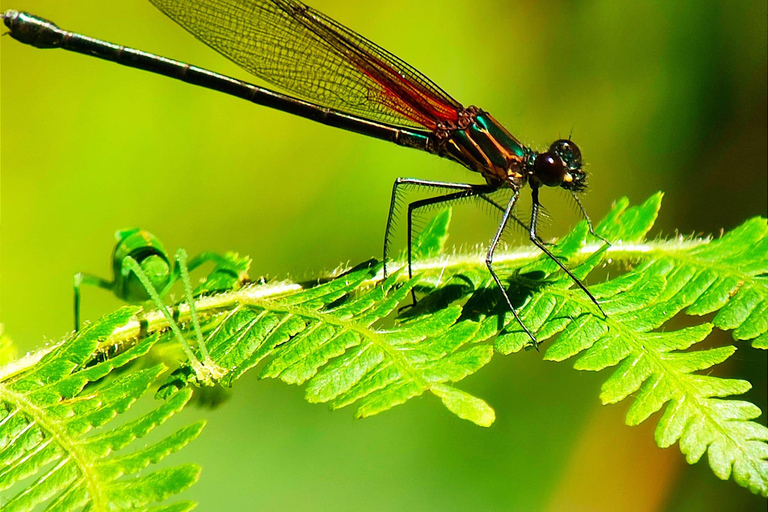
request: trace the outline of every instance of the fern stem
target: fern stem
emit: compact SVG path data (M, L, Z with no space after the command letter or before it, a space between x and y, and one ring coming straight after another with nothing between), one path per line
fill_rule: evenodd
M195 300L195 307L199 314L204 317L232 307L237 303L265 299L272 299L302 290L302 285L288 281L262 285L255 285L209 297L203 297ZM710 238L661 240L642 243L614 243L606 252L607 257L614 262L633 261L658 253L672 255L685 252L708 243ZM434 273L450 274L452 269L473 269L484 270L484 249L478 246L474 250L424 259L413 264L414 275ZM154 311L133 319L125 325L118 328L99 345L100 350L113 345L129 345L142 334L151 334L168 330L170 326L161 312ZM540 252L534 248L518 248L497 252L496 261L501 265L512 268L522 266L540 257ZM56 344L31 353L3 369L0 382L35 365L41 358L60 344ZM579 250L579 259L585 259L602 248L602 244L587 244ZM184 303L176 307L180 324L191 321L190 308ZM380 282L383 276L381 272L362 284L372 286ZM390 267L393 273L405 265L405 261L394 261ZM142 323L146 323L146 330L142 332ZM335 274L341 273L346 269L339 269Z

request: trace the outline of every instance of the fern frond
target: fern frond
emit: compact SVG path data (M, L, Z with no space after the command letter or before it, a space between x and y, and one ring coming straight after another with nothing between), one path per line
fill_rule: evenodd
M218 265L210 272L194 290L194 295L199 296L214 293L228 291L239 288L244 281L248 279L248 274L252 261L248 256L240 257L238 253L232 252L227 252L221 256L222 260L226 262L226 266Z
M307 383L307 399L312 402L329 402L334 409L357 402L356 416L366 417L390 408L426 391L433 391L458 415L481 425L490 425L495 417L491 408L481 400L462 393L448 385L476 371L491 359L492 347L484 345L463 347L475 337L478 326L469 323L455 324L462 311L458 305L435 313L428 321L412 322L384 330L375 328L381 319L390 315L410 292L413 282L402 282L399 275L392 276L380 286L364 286L364 282L373 280L381 266L376 264L365 264L325 284L267 299L259 298L260 287L233 296L236 302L225 313L207 323L206 343L212 358L219 366L230 369L223 383L229 385L242 374L269 356L270 360L261 371L262 377L278 378L293 385Z
M569 324L544 355L546 359L558 361L580 354L574 366L579 370L596 371L619 365L603 386L600 398L604 404L615 403L638 393L626 416L627 425L638 425L660 409L665 408L655 433L657 445L664 448L680 440L680 448L689 463L696 463L708 450L710 467L719 478L728 479L732 473L736 482L756 493L768 496L768 428L751 420L760 416L761 410L751 403L723 398L744 393L752 387L747 381L696 374L724 361L737 350L731 346L695 351L683 351L706 339L713 326L707 323L677 331L649 332L682 308L687 300L678 300L677 295L669 297L669 289L681 288L680 276L673 273L668 265L642 268L650 276L639 278L632 274L611 282L613 290L632 299L622 300L621 309L612 306L619 301L610 301L605 307L609 317L606 328L587 317Z
M713 322L716 326L725 330L732 330L735 340L752 340L753 348L768 349L768 232L765 219L753 218L721 238L672 260L684 271L694 271L696 276L681 288L681 294L697 297L688 308L687 314L704 315L718 310Z
M153 411L109 430L104 426L124 412L145 393L164 370L163 365L111 375L113 371L145 355L156 341L156 336L149 336L113 358L98 362L91 360L98 345L136 314L137 308L124 308L96 323L47 353L33 366L24 371L6 373L0 384L0 491L23 487L11 497L6 493L1 504L4 512L29 511L46 504L46 510L66 511L87 509L95 511L144 509L184 490L198 480L199 468L193 465L168 468L137 477L140 471L180 449L196 437L203 427L202 421L186 427L152 445L128 454L118 456L119 452L163 423L185 405L192 393L187 390L180 391ZM190 510L194 504L180 503L154 510Z
M626 422L636 425L663 408L656 435L659 446L668 446L678 441L689 462L696 462L708 451L710 465L717 476L734 480L756 493L768 496L768 429L753 421L761 412L755 405L725 397L745 393L750 383L698 374L729 358L735 347L693 351L688 349L705 338L713 326L708 322L678 331L659 330L668 320L684 311L697 315L718 311L713 324L734 330L736 339L754 339L752 347L764 348L767 327L765 323L768 226L765 219L754 219L717 240L697 238L645 241L658 215L661 193L632 208L626 199L619 201L597 227L597 233L613 242L609 247L590 235L584 222L550 249L584 280L597 268L619 269L620 275L589 287L608 315L604 318L586 295L550 260L534 249L499 252L495 260L525 325L543 342L559 335L546 350L545 359L559 361L578 355L576 369L594 371L617 366L604 385L601 400L611 404L637 393ZM305 386L308 401L329 403L334 409L354 404L358 418L378 414L427 391L438 397L454 414L484 426L491 425L496 415L487 403L456 388L455 383L481 369L495 353L510 354L527 346L529 339L506 306L488 273L481 254L438 255L444 243L449 214L441 214L420 236L412 281L400 270L381 283L381 266L371 262L327 278L313 286L284 283L255 285L196 300L211 358L227 372L223 383L230 386L243 373L261 363L261 375ZM134 319L103 342L104 346L136 338L142 332ZM160 314L150 313L145 318L148 333L164 331L168 327ZM398 315L397 309L414 287L422 298L417 305ZM194 379L182 368L165 389L166 394ZM182 324L189 324L189 306L179 303L176 314Z
M545 359L559 361L581 354L574 367L580 370L595 371L618 365L617 369L604 385L601 398L604 404L619 402L634 393L640 392L626 416L627 425L637 425L667 405L656 431L656 442L661 448L678 442L689 463L695 463L708 451L710 467L719 478L726 479L733 475L735 481L755 493L768 495L768 428L753 421L762 413L757 406L743 401L722 399L729 396L743 394L752 387L748 382L696 374L726 360L737 349L729 347L689 352L681 352L705 339L713 327L707 323L674 332L651 332L686 308L695 315L720 310L714 322L718 326L739 327L733 335L738 339L765 335L767 298L765 281L768 270L768 226L765 219L753 219L718 240L694 245L687 243L633 247L626 242L640 242L655 221L661 196L657 195L640 207L626 210L626 201L619 203L609 217L598 226L597 233L622 241L622 246L607 251L612 259L626 251L629 261L636 257L642 262L637 268L619 277L591 287L609 317L604 319L588 313L590 305L580 297L560 291L571 284L562 281L533 294L523 314L523 321L537 329L540 340L562 332L545 353ZM523 333L513 325L512 332L499 334L496 343L498 351L506 353L517 350L527 342ZM598 264L594 253L577 269L582 276ZM758 337L752 346L763 348Z

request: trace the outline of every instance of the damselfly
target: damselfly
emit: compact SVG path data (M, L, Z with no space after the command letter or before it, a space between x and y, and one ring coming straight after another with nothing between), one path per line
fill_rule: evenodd
M292 97L195 66L63 30L47 20L26 13L9 10L1 15L13 38L39 48L61 48L164 75L323 123L428 152L457 162L484 177L484 184L455 183L399 177L394 183L385 233L384 250L385 274L395 209L400 192L409 185L441 190L441 195L411 203L408 209L408 275L412 275L411 231L413 211L423 207L473 197L486 201L503 214L486 255L486 266L513 314L535 345L535 335L522 323L493 264L495 252L509 220L520 222L512 214L522 189L527 183L532 189L531 223L526 226L531 241L563 270L603 312L595 297L542 242L536 232L541 206L538 193L542 187L560 187L570 192L594 235L591 222L577 195L586 189L586 175L583 170L580 150L572 140L558 139L541 153L525 146L487 112L475 106L463 106L416 69L384 49L309 6L292 0L150 0L155 6L197 38L258 77L302 98ZM498 203L489 195L504 188L512 191L506 205Z

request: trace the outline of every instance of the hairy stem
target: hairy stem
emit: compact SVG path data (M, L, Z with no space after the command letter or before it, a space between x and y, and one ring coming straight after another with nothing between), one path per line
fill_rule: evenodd
M198 314L205 317L230 308L238 303L275 298L301 290L302 285L286 281L261 285L250 286L239 290L197 299L195 305ZM708 243L708 238L685 239L681 237L673 240L663 240L641 243L616 243L607 248L606 259L620 263L662 254L671 256ZM444 255L415 262L413 266L414 275L438 272L442 275L450 275L458 270L485 269L482 250ZM100 349L115 345L130 344L140 336L168 330L170 326L161 312L153 311L141 317L135 317L125 325L117 329L101 344ZM509 268L520 267L538 258L541 254L535 247L498 251L495 261L501 266ZM0 381L34 366L43 356L59 345L55 344L29 354L4 368L0 375ZM602 248L602 244L588 244L580 249L577 260L570 261L569 265L575 265ZM190 309L187 304L177 306L179 324L191 321ZM379 282L384 276L380 273L362 284L371 286ZM391 264L390 269L394 271L403 266L405 261L398 261ZM404 273L399 279L407 279ZM142 330L142 323L147 327Z

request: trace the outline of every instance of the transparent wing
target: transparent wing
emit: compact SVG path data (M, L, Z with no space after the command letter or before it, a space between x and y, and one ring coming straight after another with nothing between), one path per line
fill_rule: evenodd
M289 0L149 0L160 10L196 37L246 70L268 82L310 101L369 119L402 126L421 127L434 130L439 122L456 121L463 107L424 75L394 55L328 17L300 2Z

